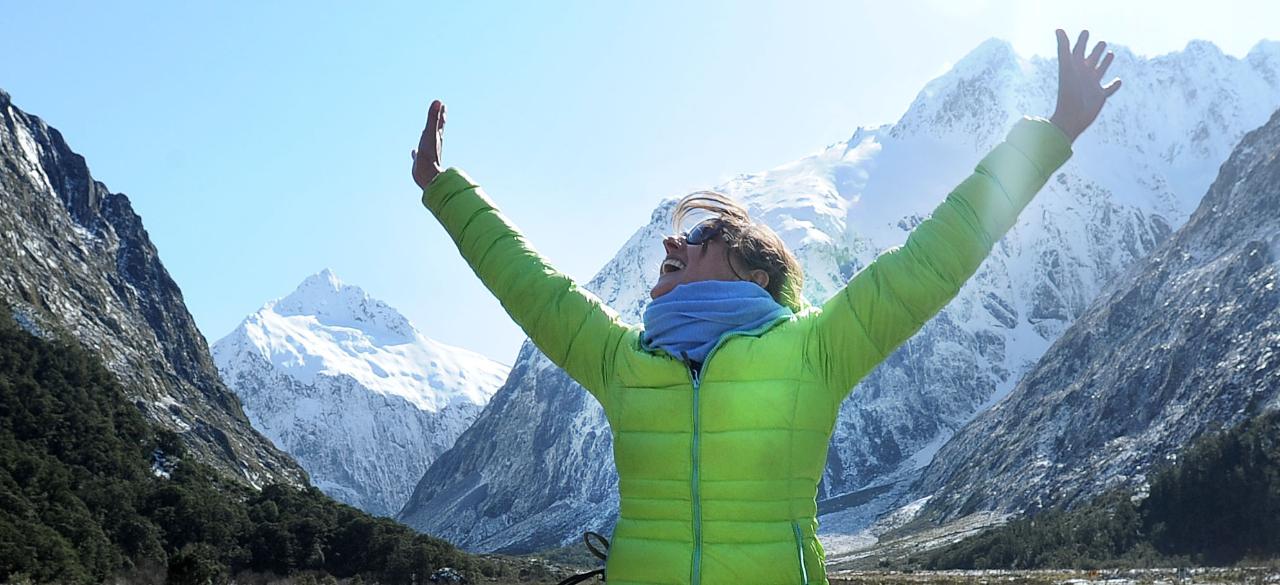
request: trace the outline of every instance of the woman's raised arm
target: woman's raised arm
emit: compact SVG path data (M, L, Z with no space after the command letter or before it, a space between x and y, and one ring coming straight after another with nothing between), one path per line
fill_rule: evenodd
M1050 177L1071 155L1071 142L1093 122L1105 101L1120 87L1119 79L1102 88L1098 83L1111 61L1112 55L1101 56L1106 43L1100 43L1086 59L1084 52L1089 33L1082 32L1074 52L1070 50L1066 34L1059 29L1059 102L1052 119L1024 118L1015 125L1006 139L981 160L974 173L957 186L926 220L913 229L904 245L885 251L823 306L814 331L819 366L837 397L842 400L861 379L942 309L979 267L997 241L1012 227L1018 215Z
M553 268L500 212L484 192L458 169L441 170L440 161L445 106L437 100L432 104L419 147L414 153L413 178L423 190L422 201L443 226L475 273L540 350L604 404L603 389L612 373L613 357L628 328L618 318L617 314L596 297Z

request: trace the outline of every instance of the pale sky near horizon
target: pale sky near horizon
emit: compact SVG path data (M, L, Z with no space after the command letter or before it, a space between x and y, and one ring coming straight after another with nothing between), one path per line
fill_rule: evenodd
M428 336L512 363L523 335L472 275L442 230L423 208L409 174L409 150L415 146L432 97L449 104L443 162L465 168L558 268L584 283L644 224L660 199L715 185L739 173L770 169L847 138L856 128L894 122L922 87L987 38L1004 38L1022 55L1054 55L1054 28L1090 28L1093 40L1108 40L1149 56L1180 50L1192 39L1207 39L1238 58L1263 38L1280 39L1280 2L1131 2L700 2L597 3L584 0L564 3L219 3L218 7L145 3L111 6L95 2L0 3L0 85L19 107L57 128L110 190L127 193L201 329L211 343L228 333L247 315L325 267L400 310Z

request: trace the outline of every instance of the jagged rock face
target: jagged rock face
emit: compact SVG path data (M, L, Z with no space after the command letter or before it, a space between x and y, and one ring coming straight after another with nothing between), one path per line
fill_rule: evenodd
M1111 71L1125 79L1125 87L1075 146L1075 155L1028 208L976 275L945 310L860 383L840 411L819 496L824 534L857 532L894 504L946 440L980 411L1007 395L1021 377L1110 281L1157 246L1186 221L1233 145L1280 105L1280 43L1260 43L1245 60L1231 58L1206 43L1193 43L1183 52L1143 60L1120 47ZM1056 60L1018 58L1006 42L991 40L978 47L947 74L929 83L897 124L857 130L849 140L770 171L738 177L720 187L778 232L804 265L808 300L820 304L886 248L900 244L1022 114L1049 114L1056 96ZM582 530L611 528L617 513L616 483L608 427L599 406L533 348L525 346L508 381L471 429L430 468L399 517L410 525L473 550L523 551L574 540ZM662 258L661 235L668 232L673 200L667 200L587 286L630 321L639 321Z
M618 504L616 475L601 468L612 463L599 454L612 452L612 437L599 405L585 391L563 392L572 382L563 371L552 365L526 341L508 378L478 420L454 444L467 446L448 450L432 464L397 519L414 527L447 525L457 527L444 538L463 540L458 533L484 534L484 544L479 549L524 551L559 545L564 536L584 528L610 534ZM523 487L506 477L531 479ZM511 389L528 387L531 391L515 391ZM499 481L489 480L497 474Z
M213 346L213 358L225 381L241 399L253 426L297 459L317 486L332 497L375 515L391 516L400 510L429 464L471 424L508 374L507 367L475 353L441 344L425 337L396 310L354 286L343 283L327 269L306 279L292 294L266 304Z
M981 511L1008 513L1032 512L1048 506L1078 504L1110 488L1122 485L1142 491L1147 473L1205 431L1234 425L1267 409L1280 408L1280 110L1264 126L1248 134L1232 154L1187 224L1098 298L1005 399L956 434L924 472L917 496L933 495L922 513L942 521Z
M91 177L83 157L71 151L58 131L12 105L9 96L0 90L0 273L0 298L11 305L18 321L35 333L48 336L63 330L88 348L99 353L110 370L118 376L137 406L154 422L180 433L194 456L226 473L229 477L256 486L272 482L306 484L306 475L295 462L252 429L235 396L220 382L204 340L183 302L181 292L166 270L126 195L111 192Z

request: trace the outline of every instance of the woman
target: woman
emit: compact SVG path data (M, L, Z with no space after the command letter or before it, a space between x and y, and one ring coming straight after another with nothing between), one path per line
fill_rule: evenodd
M464 173L439 167L445 108L434 101L414 159L413 178L424 189L423 202L446 229L471 267L538 347L601 402L612 429L621 503L605 570L610 584L825 584L824 552L816 536L816 491L839 406L855 384L951 300L1051 174L1070 157L1072 141L1091 124L1120 83L1098 84L1113 58L1100 42L1086 58L1087 30L1081 33L1073 51L1064 31L1058 29L1059 85L1057 108L1051 119L1024 118L928 218L914 229L903 246L885 251L821 307L806 306L800 295L802 271L773 231L755 222L732 199L710 192L685 197L674 214L677 231L683 215L699 209L714 216L680 236L664 237L665 257L642 325L628 325L598 299L546 263Z

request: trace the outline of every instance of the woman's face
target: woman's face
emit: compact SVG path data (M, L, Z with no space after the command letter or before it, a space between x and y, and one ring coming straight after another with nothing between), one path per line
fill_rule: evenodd
M666 256L660 267L660 277L651 291L651 299L655 299L669 292L679 284L707 280L718 280L731 281L742 280L735 274L734 267L730 265L730 256L727 244L718 235L698 245L689 245L683 236L666 236L663 240ZM738 272L744 274L749 271L741 270Z

